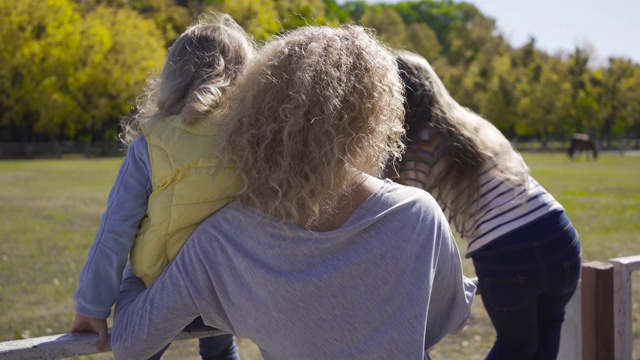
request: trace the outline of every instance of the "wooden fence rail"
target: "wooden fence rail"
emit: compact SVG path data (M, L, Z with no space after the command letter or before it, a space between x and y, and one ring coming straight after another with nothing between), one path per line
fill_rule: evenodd
M91 333L84 333L74 334L69 333L64 334L10 341L0 343L0 360L60 359L77 356L97 354L97 334ZM174 340L175 341L214 336L224 334L221 330L212 330L208 331L192 331L180 333ZM103 352L110 352L111 349L109 344Z

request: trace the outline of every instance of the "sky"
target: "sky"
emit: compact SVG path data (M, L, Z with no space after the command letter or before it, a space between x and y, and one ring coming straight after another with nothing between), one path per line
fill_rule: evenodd
M512 46L519 47L528 41L531 34L536 40L536 47L553 55L559 52L572 52L576 46L583 47L589 43L595 50L595 61L604 64L610 56L631 58L635 63L640 63L640 0L466 0L466 2L474 4L484 15L495 19L498 30ZM372 3L394 3L398 1L366 0Z

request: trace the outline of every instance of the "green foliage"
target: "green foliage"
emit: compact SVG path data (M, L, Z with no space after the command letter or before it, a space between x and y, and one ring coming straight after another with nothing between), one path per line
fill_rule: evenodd
M0 125L19 135L21 141L34 141L38 135L60 140L79 136L84 131L101 128L109 119L113 122L128 111L134 97L142 91L146 77L161 64L164 52L160 35L155 26L130 9L98 6L85 15L78 6L67 0L52 0L45 2L34 0L14 1L0 0L0 22L3 46L0 52L0 92L7 95L0 100L1 119Z
M310 25L327 25L326 9L325 4L322 0L277 0L274 1L279 20L283 29L292 29L303 26Z
M347 23L351 22L351 18L348 11L343 7L342 7L334 0L324 0L325 5L326 9L326 15L328 19L332 22L341 23Z
M92 71L87 76L88 80L78 95L83 100L84 110L90 119L86 127L90 133L99 136L115 126L119 118L130 111L136 97L143 92L146 79L153 73L159 71L164 61L165 53L165 48L159 31L152 21L145 19L135 11L127 8L118 9L100 6L87 14L87 21L97 24L107 29L110 39L110 45L98 65L93 67Z
M162 32L162 36L164 37L166 46L170 46L191 22L189 16L187 9L179 5L173 0L130 0L131 8L148 19L152 20L158 29Z
M554 58L546 59L533 60L521 73L517 90L519 99L517 112L521 120L518 125L520 133L536 133L547 139L551 133L562 133L564 120L568 118L571 104L570 94L571 90L570 85L565 75L567 70L563 63Z
M257 40L263 40L276 33L280 30L280 26L277 21L278 17L278 13L274 3L270 1L236 0L224 0L222 10L232 16L236 21L240 25Z
M389 7L381 7L377 6L367 8L361 19L362 26L375 29L379 39L388 45L393 48L403 48L407 43L407 35L406 27L400 15L393 9Z
M502 38L494 36L495 28L495 22L491 19L485 17L474 7L469 7L463 10L464 21L455 23L450 29L448 42L448 58L452 65L468 65L473 62L479 57L491 57L500 53L506 49L506 44ZM480 59L481 62L488 60Z
M428 60L433 60L440 56L442 49L441 45L434 30L429 27L426 23L420 22L410 23L406 28L407 38L406 49L420 54Z
M36 132L53 137L64 134L67 118L81 118L79 105L75 102L70 93L81 86L83 73L96 58L82 58L88 48L104 46L106 41L98 29L94 32L89 32L73 4L65 0L47 1L27 0L16 3L12 1L2 0L0 4L0 22L2 41L0 72L0 93L5 94L0 101L1 116L0 123L20 133L23 140L32 140Z
M586 132L599 139L604 147L615 137L640 138L640 65L627 59L614 58L602 66L594 67L591 63L592 49L588 46L575 48L572 52L552 56L536 48L535 38L520 48L511 47L496 30L495 20L486 16L470 3L448 0L403 1L393 4L370 4L361 0L338 4L336 0L56 0L0 0L0 110L0 140L25 141L52 139L101 139L114 133L117 119L129 112L135 97L143 92L145 78L161 67L167 47L202 13L213 10L228 13L259 42L281 31L307 25L337 25L341 23L358 23L374 29L378 37L390 47L410 50L422 55L432 63L454 97L462 104L484 115L510 138L566 138L573 132Z
M356 1L349 1L345 3L342 7L349 15L352 20L356 23L360 22L364 14L367 10L369 6L366 2L362 0Z
M595 91L594 100L598 102L599 110L597 122L600 126L600 133L603 138L610 142L612 133L619 133L628 127L632 127L637 121L639 117L636 112L640 92L637 91L638 87L638 78L637 74L640 69L627 59L610 58L608 68L599 70L594 75L599 81L593 83L599 85Z
M465 11L470 5L463 2L457 3L450 0L444 0L440 1L432 0L422 0L420 1L408 1L398 3L395 7L396 10L407 24L418 22L424 23L434 30L438 38L439 43L443 46L445 54L448 53L450 36L449 35L452 29L459 24L469 21L465 16Z
M282 31L308 25L318 25L337 24L336 19L344 18L344 12L339 11L339 7L335 2L329 3L329 8L327 8L324 1L320 0L279 0L260 2L249 0L223 0L216 9L229 14L250 34L257 40L263 40Z
M152 21L160 31L165 42L166 47L170 46L179 35L191 22L191 17L196 17L203 10L209 1L195 0L187 0L192 8L198 12L191 13L190 8L185 5L184 1L168 0L75 0L84 8L87 13L92 11L98 7L106 7L114 9L129 9L133 10L138 14Z

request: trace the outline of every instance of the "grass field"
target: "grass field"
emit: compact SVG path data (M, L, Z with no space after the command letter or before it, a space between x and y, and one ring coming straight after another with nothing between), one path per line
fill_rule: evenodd
M0 327L0 341L62 333L69 330L73 316L73 303L71 296L76 287L78 274L99 223L111 184L115 178L121 159L82 159L67 158L59 160L0 161ZM524 154L535 178L562 203L580 234L585 261L604 260L614 257L640 254L640 156L621 157L616 154L603 154L597 162L584 160L570 161L562 154ZM433 359L482 359L496 336L477 297L469 324L460 334L448 337L431 352ZM173 344L165 359L197 359L197 346L192 340ZM241 338L239 342L244 360L260 359L259 354L251 343ZM637 317L640 292L640 276L636 274L634 292L634 317ZM640 329L637 323L634 327L636 354L640 354ZM464 259L465 273L469 276L475 276L470 261ZM110 359L111 354L89 357L93 359Z

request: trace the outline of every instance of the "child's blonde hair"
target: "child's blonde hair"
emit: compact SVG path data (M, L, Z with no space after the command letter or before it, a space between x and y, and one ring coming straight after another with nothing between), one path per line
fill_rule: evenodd
M462 106L452 98L442 82L425 58L417 54L406 51L397 51L396 56L399 69L405 88L407 137L408 141L407 154L403 160L407 162L412 161L413 153L420 150L410 142L418 132L427 128L432 128L443 137L443 149L440 160L428 171L428 182L421 185L433 195L446 212L457 231L464 236L472 235L469 225L476 209L481 187L480 176L485 171L490 171L494 175L514 185L526 184L529 171L521 156L499 130L488 121L472 111ZM402 167L399 180L402 181Z
M207 117L219 107L221 99L228 87L232 85L254 52L254 42L246 33L228 14L209 13L203 15L178 38L169 49L166 61L160 75L148 79L145 93L136 106L136 114L130 118L124 119L121 123L123 130L119 137L124 144L128 145L141 134L141 124L155 118L162 118L179 114L185 124L194 124Z
M330 214L343 196L355 183L357 170L374 175L379 175L389 156L399 157L403 149L401 137L405 132L402 125L403 111L402 86L395 65L393 55L366 30L358 26L344 26L339 28L321 27L302 27L271 39L247 67L244 74L228 96L228 109L221 119L223 143L237 165L246 185L240 196L243 203L264 212L281 221L310 225L322 215Z

